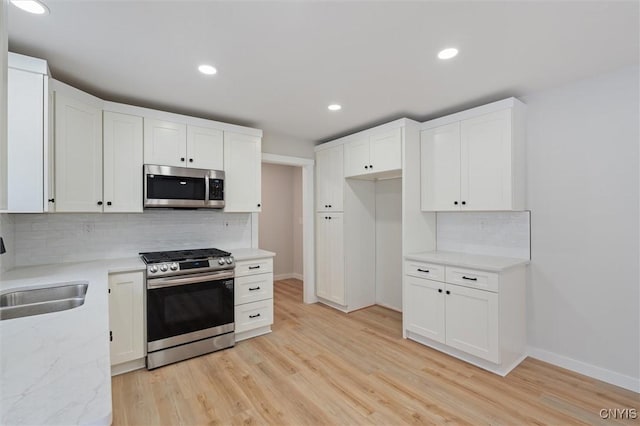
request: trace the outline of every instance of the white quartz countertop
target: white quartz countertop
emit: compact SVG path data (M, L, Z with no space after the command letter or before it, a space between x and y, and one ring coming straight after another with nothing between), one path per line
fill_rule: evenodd
M145 264L137 257L122 259L17 268L4 273L0 282L0 292L4 293L12 290L73 281L87 281L89 285L83 305L66 311L0 321L0 425L73 425L77 424L110 425L112 417L111 394L111 374L109 352L108 273L145 270Z
M227 251L231 252L235 260L238 261L253 260L268 257L272 257L276 256L276 253L260 249L244 248L239 249L232 249Z
M530 259L525 259L491 256L441 251L430 251L426 252L414 253L405 255L406 260L420 261L425 262L476 269L487 271L498 272L518 266L527 265L530 263Z

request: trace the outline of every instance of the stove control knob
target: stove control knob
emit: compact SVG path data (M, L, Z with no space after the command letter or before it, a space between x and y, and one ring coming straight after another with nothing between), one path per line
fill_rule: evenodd
M231 264L233 262L233 258L231 257L227 257L226 259L226 263L229 264Z
M225 260L222 258L221 257L218 261L219 266L220 265L224 265L225 264Z
M160 271L162 272L166 272L168 270L168 266L166 264L162 264L160 267Z
M174 262L170 266L171 271L175 271L178 270L179 266L178 264Z
M158 271L158 267L155 265L153 265L149 267L149 272L152 273L156 273Z

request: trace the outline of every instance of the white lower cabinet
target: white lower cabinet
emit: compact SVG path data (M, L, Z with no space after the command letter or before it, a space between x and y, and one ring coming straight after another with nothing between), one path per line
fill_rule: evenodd
M524 267L515 267L498 273L406 260L405 265L403 327L405 337L430 346L498 374L505 375L525 358L526 331L525 284Z
M273 259L268 257L249 260L236 261L234 288L234 304L235 340L239 341L254 337L271 332L271 324L273 324Z
M144 324L144 272L133 272L109 274L109 311L110 341L110 357L112 369L112 374L118 374L133 370L144 366L145 349Z

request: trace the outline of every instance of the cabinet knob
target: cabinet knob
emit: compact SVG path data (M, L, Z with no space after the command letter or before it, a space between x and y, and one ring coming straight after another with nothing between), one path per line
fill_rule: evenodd
M363 167L366 169L368 169L368 166L366 165Z
M328 219L328 216L323 217L326 219L324 220Z
M462 205L466 205L466 201L462 201L461 205L462 203Z
M181 162L184 162L185 160L184 156L183 158L182 156L180 159Z
M450 293L449 289L448 291L447 289L446 294L449 295Z
M323 206L326 208L328 208L328 205Z
M331 218L333 217L329 216L328 219L331 220Z
M261 207L261 204L259 203L258 202L257 207Z
M103 202L102 201L98 201L97 204L98 206L102 206L103 204Z
M108 206L111 206L112 204L111 200L110 202L109 200L107 203Z
M444 291L442 289L438 289L438 292L441 293Z
M454 205L458 205L458 201L454 201Z
M193 163L194 159L193 161L193 158L190 158L189 161L191 163Z
M374 167L371 165L369 165L369 168L371 169Z
M333 207L331 206L333 205L328 205L329 208Z

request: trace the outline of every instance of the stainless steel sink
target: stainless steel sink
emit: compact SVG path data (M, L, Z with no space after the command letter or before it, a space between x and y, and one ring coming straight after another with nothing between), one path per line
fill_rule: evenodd
M83 305L88 287L88 282L72 282L38 288L8 292L0 295L0 320L10 319L61 311L71 309Z

